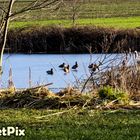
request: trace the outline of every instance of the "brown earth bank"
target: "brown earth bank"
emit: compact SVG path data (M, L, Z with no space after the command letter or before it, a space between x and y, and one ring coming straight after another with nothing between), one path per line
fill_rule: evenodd
M127 51L131 49L133 52L135 50L140 51L140 29L132 29L126 30L120 29L120 30L109 28L90 27L86 27L72 27L68 28L52 27L25 27L21 29L13 29L9 30L8 35L6 47L6 52L17 53L71 53L102 53L106 53L104 52L113 53L122 52Z

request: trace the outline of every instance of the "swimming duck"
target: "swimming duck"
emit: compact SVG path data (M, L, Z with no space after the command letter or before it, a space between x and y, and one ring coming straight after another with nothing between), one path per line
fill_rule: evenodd
M94 72L98 69L99 71L99 65L95 64L93 64L92 71Z
M70 67L69 65L63 67L65 68L63 69L65 73L69 73Z
M48 73L46 74L53 75L53 69L51 68L51 70L45 71Z
M65 64L66 63L63 63L59 65L59 68L64 68Z
M92 67L93 69L94 64L92 63L87 67L91 69Z
M78 68L78 64L76 60L75 65L72 66L72 69L75 70Z

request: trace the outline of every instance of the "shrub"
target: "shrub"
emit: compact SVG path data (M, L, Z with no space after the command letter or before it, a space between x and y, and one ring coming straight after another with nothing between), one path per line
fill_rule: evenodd
M110 86L106 86L102 87L100 90L99 88L99 93L98 91L99 96L101 99L116 100L122 103L128 103L129 99L128 93L124 91L117 89L114 88Z

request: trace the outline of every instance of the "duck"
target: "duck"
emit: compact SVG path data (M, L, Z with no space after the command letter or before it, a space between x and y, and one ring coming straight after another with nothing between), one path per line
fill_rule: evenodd
M72 66L72 69L75 70L78 68L78 64L76 60L75 65Z
M140 54L136 51L134 52L136 61L139 66L140 64Z
M87 67L91 69L92 67L93 69L94 64L92 63Z
M70 66L68 65L63 67L65 68L63 69L65 73L69 73L70 70Z
M47 74L52 75L53 75L53 68L50 68L52 69L47 71L46 70Z
M92 71L94 72L98 69L99 71L99 65L95 64L93 64Z
M65 63L63 63L59 65L59 68L64 68L65 67Z

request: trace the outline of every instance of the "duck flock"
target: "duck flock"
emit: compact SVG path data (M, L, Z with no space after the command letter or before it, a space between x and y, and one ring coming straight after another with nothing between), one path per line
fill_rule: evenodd
M70 65L68 64L63 63L58 66L62 71L63 69L64 73L69 73L70 71ZM98 65L93 63L92 63L87 67L92 71L96 71L98 69L99 71L99 65L100 67L101 63L100 61ZM76 60L75 64L71 67L71 70L76 71L77 71L79 66ZM54 73L53 68L52 68L49 70L45 72L49 75L53 75Z
M99 70L99 66L103 65L102 62L99 61L99 64L93 63L91 63L88 67L91 71L92 72L96 72L94 71ZM62 71L63 69L64 73L69 73L70 71L70 65L65 63L63 63L58 66ZM139 54L136 50L134 53L135 54L135 58L137 65L140 65L140 52ZM75 64L71 67L71 70L73 70L77 71L79 66L76 60ZM49 75L53 75L54 73L53 68L52 68L49 70L45 72ZM126 60L123 60L122 65L124 66L125 65L126 67Z
M58 67L64 71L65 73L69 73L70 72L70 65L68 63L68 65L64 63L63 63L58 66ZM77 70L78 68L78 64L76 60L75 64L71 67L72 70ZM53 68L49 69L51 70L45 71L48 73L46 74L53 75L54 73Z

